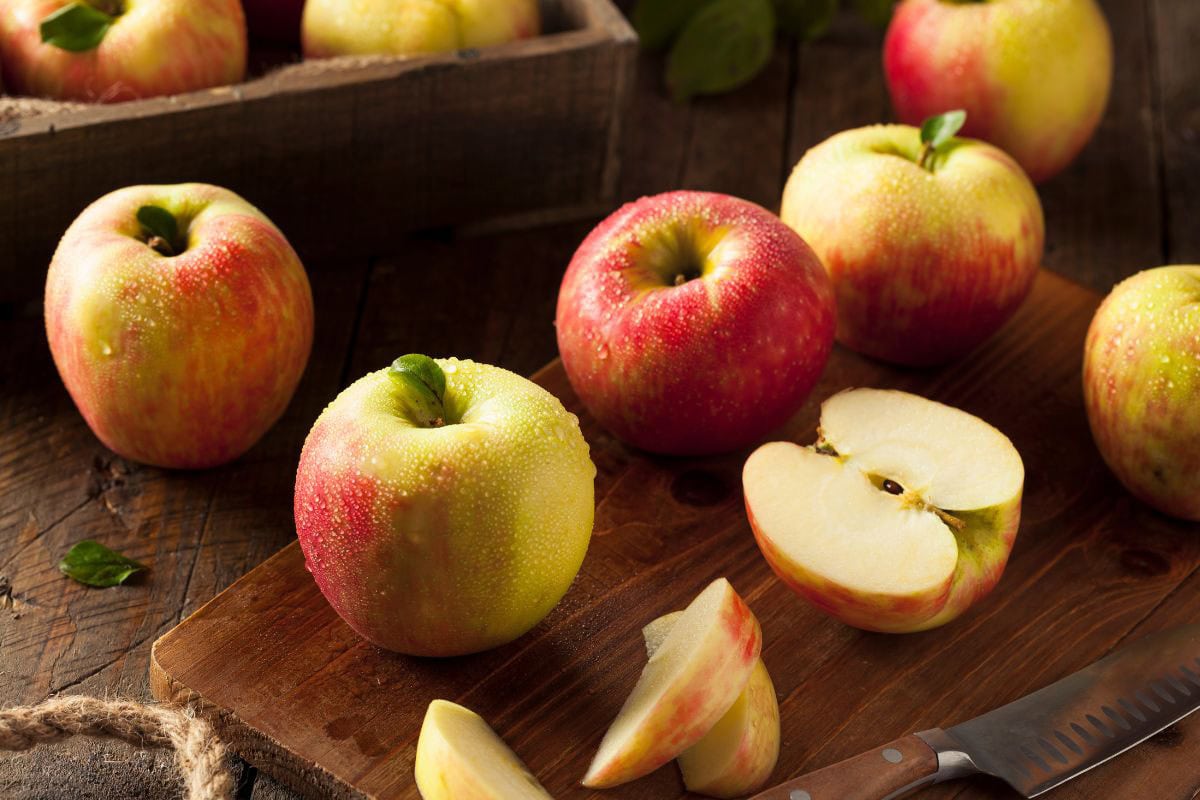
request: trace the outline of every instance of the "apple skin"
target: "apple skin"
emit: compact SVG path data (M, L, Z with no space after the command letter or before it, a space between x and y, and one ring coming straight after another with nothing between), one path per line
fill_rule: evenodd
M1177 265L1142 271L1119 284L1098 309L1087 334L1084 357L1083 382L1086 408L1094 439L1106 463L1130 492L1144 502L1167 515L1200 522L1200 265Z
M368 374L343 391L318 418L304 444L296 480L294 508L298 538L315 581L336 611L358 633L383 648L417 656L456 656L485 650L513 641L537 624L562 599L583 562L593 528L595 468L576 420L550 392L506 370L473 361L437 360L445 373L447 421L465 420L436 429L421 428L403 413L405 392L385 369Z
M0 18L0 58L9 90L15 93L65 100L112 103L162 95L175 94L241 82L246 74L247 35L241 0L122 0L126 10L115 21L97 48L81 53L70 52L42 42L39 30L41 19L68 4L68 0L10 0Z
M104 444L125 458L162 467L205 468L228 462L248 450L283 413L305 368L313 337L313 301L304 267L282 233L259 211L231 191L210 185L184 184L173 186L135 186L112 192L90 205L67 230L48 269L44 303L47 337L59 374L88 425ZM146 244L136 211L148 203L172 212L189 242L186 250L170 258Z
M987 140L1014 156L1034 181L1042 182L1066 168L1090 139L1104 112L1112 82L1113 62L1111 34L1104 16L1094 0L989 0L957 3L944 0L905 0L895 10L884 45L885 73L898 121L915 125L933 115L960 108L968 112L964 135Z
M243 0L244 9L249 32L251 36L283 43L299 43L300 39L301 21L305 0Z
M556 327L560 355L574 390L593 415L618 438L647 451L679 456L729 452L750 444L787 421L801 405L823 372L830 352L836 323L832 286L813 251L773 214L750 202L720 194L680 190L628 203L597 226L582 243L566 271L558 296ZM701 276L674 286L674 275L699 267Z
M808 151L792 172L784 192L781 215L815 251L831 277L837 297L838 340L855 351L890 362L912 366L933 366L957 359L984 342L1013 315L1032 287L1044 250L1044 219L1037 193L1016 162L995 147L975 140L956 139L931 172L918 164L921 148L919 130L910 126L878 125L841 132Z
M537 0L306 0L302 23L303 52L306 58L320 58L347 55L384 55L411 56L490 46L536 36L540 33L540 13Z

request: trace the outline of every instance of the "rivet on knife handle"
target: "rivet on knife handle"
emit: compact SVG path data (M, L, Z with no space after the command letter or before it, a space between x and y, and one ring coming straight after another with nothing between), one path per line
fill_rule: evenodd
M932 748L916 735L910 735L860 755L811 773L758 794L751 800L892 800L934 782L939 768L938 757Z

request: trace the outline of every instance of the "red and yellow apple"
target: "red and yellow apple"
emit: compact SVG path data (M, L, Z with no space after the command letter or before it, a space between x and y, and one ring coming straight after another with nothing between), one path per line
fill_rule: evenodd
M303 52L306 58L372 54L408 56L490 46L539 35L540 14L537 0L306 0L302 23Z
M313 333L313 303L305 269L281 232L260 212L233 192L211 185L187 184L172 186L137 186L118 190L94 202L69 227L57 249L47 275L44 307L48 340L58 372L87 423L105 445L127 459L165 467L202 468L230 461L249 449L283 413L307 364Z
M1110 468L1133 495L1168 515L1200 522L1200 265L1179 265L1146 270L1120 283L1099 308L1089 328L1085 347L1083 382L1087 413L1096 444Z
M1043 254L1044 224L1041 206L1032 184L1013 160L993 146L974 140L950 138L936 148L928 147L917 127L881 125L841 132L808 151L792 172L783 195L781 217L814 249L832 279L837 298L838 340L860 353L899 364L920 366L941 364L960 357L985 341L1012 316L1031 288Z
M308 567L327 600L353 629L380 647L416 656L451 656L477 652L513 641L537 624L563 597L583 562L593 528L595 468L575 417L547 390L504 369L471 361L410 355L396 360L392 367L368 374L343 391L318 418L304 444L296 480L294 509L297 532Z
M780 750L780 713L773 683L761 658L756 663L746 686L730 708L702 739L679 755L677 760L687 789L692 792L718 798L735 798L752 794L764 785L774 770ZM674 612L655 619L643 629L647 655L651 659L665 640L683 612Z
M914 125L931 116L959 108L969 112L964 134L989 141L1014 157L1034 181L1043 181L1064 169L1088 142L1102 117L1112 83L1113 64L1111 35L1106 21L1095 0L905 0L895 9L884 46L885 73L898 121Z
M423 800L553 800L529 770L482 718L465 707L443 700L435 700L428 707L417 743L414 770L415 782Z
M582 783L589 788L607 788L638 779L669 762L702 740L730 709L745 688L759 660L762 633L757 619L725 578L714 581L685 609L646 665L636 685L605 735Z
M793 590L817 608L846 623L866 630L900 633L930 629L952 621L992 590L1002 575L1018 530L1024 478L1023 462L1010 440L989 424L961 410L896 390L856 389L834 395L822 405L817 444L805 447L789 442L766 443L752 454L743 468L744 496L750 523L762 553L776 574Z
M239 82L244 78L247 56L247 35L241 0L8 0L0 17L0 57L9 90L15 93L86 102L118 102L153 96L175 94Z
M645 198L626 205L596 227L577 250L564 276L558 300L556 325L559 350L571 385L592 414L616 436L637 447L654 452L684 455L729 451L750 444L786 421L800 406L821 375L831 350L835 321L833 291L818 259L804 241L767 210L746 201L720 194L682 191Z

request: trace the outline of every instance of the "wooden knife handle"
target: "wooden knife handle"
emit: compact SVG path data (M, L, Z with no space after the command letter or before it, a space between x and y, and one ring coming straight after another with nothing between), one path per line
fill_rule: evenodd
M916 735L910 735L860 755L792 780L757 795L750 800L892 800L933 782L938 770L938 757L931 747Z

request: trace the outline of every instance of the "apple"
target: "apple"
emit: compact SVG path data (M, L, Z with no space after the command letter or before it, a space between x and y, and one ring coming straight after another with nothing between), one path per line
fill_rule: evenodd
M243 0L248 30L252 36L283 43L299 43L300 37L301 21L305 0Z
M417 743L414 772L416 784L423 800L553 800L522 762L480 716L465 707L443 700L435 700L428 707Z
M669 762L704 738L732 706L747 685L761 652L761 630L757 619L725 578L715 580L685 609L645 667L637 683L605 735L582 783L588 788L607 788L638 779Z
M574 254L559 291L556 325L558 345L570 383L591 414L620 439L647 451L678 455L707 454L734 450L754 442L793 416L821 375L831 350L836 320L832 287L816 256L804 241L763 208L738 198L705 192L680 191L644 198L624 206L594 229Z
M1035 181L1047 180L1068 165L1091 138L1104 112L1112 82L1113 62L1111 35L1104 15L1094 0L905 0L895 10L884 45L885 74L898 121L915 125L927 117L960 107L969 113L965 135L987 140L1012 155Z
M540 33L540 14L537 0L306 0L302 23L303 52L306 58L372 54L410 56L490 46L536 36Z
M774 687L768 672L760 656L754 667L747 685L727 712L701 740L678 756L678 761L687 790L718 798L735 798L752 794L766 783L775 767L780 750L780 714ZM683 612L674 612L656 619L643 628L647 655L652 659Z
M1169 515L1200 522L1200 265L1178 265L1146 270L1120 283L1099 308L1086 335L1083 382L1087 414L1096 444L1107 464L1129 491L1144 502Z
M750 523L762 553L776 574L793 590L817 608L846 623L867 630L898 633L931 629L953 620L991 591L1002 575L1018 529L1024 478L1023 462L1009 439L987 423L961 410L900 391L857 389L835 394L822 405L817 444L805 447L787 441L765 444L751 455L743 469L744 496Z
M313 300L304 267L282 233L258 210L229 190L203 183L169 186L133 186L113 192L92 203L69 227L54 254L47 276L44 305L47 336L54 361L68 391L90 428L106 446L127 459L164 467L201 468L226 463L248 450L283 413L305 369L313 337Z
M296 479L294 509L297 532L307 565L327 601L356 632L383 648L417 656L455 656L481 651L513 641L537 624L562 599L582 564L593 528L595 468L575 417L547 390L504 369L467 360L439 359L413 354L397 359L390 368L370 373L349 386L322 412L304 443Z
M87 102L119 102L154 96L176 94L240 82L244 78L247 58L247 36L241 0L9 0L0 19L0 57L8 87L13 93Z
M864 355L903 365L926 366L950 362L980 345L1011 317L1030 290L1040 264L1044 241L1044 220L1037 193L1018 165L1001 151L985 143L952 136L962 114L931 119L923 129L898 125L879 125L841 132L808 151L792 172L783 195L781 215L813 248L830 274L837 296L838 340Z

